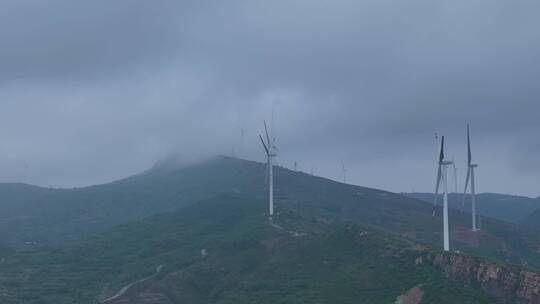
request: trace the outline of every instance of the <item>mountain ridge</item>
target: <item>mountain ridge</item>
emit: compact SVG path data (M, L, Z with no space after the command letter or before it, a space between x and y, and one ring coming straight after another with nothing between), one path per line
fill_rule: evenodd
M477 208L477 212L481 215L506 221L519 224L531 214L540 209L540 199L523 196L485 192L476 194ZM465 200L463 200L464 195L461 193L449 193L449 207L461 211L470 212L471 208L471 200L469 194L465 195ZM424 201L429 203L433 203L435 196L433 193L423 193L417 192L415 193L401 193L402 195Z
M0 239L5 244L25 247L27 243L46 245L87 238L114 226L132 221L137 221L152 215L173 211L209 198L224 194L240 194L262 202L267 196L264 183L264 164L227 157L217 157L208 161L174 170L151 170L105 185L73 190L56 190L27 203L28 214L16 214L6 219L6 213L0 213ZM432 204L382 190L351 185L275 166L276 182L276 210L278 214L284 208L316 216L324 215L337 222L342 221L359 222L388 230L421 242L438 243L441 239L441 217L432 217ZM493 254L502 260L520 264L525 260L540 268L535 253L536 236L523 227L487 218L482 221L487 229L480 233L470 233L469 215L451 210L450 216L453 247L486 254ZM439 205L437 215L442 213Z
M481 265L501 265L501 270L512 276L526 267L532 271L540 269L540 239L537 234L519 225L488 218L483 221L483 229L477 233L470 230L470 214L450 209L451 256L476 257L478 262L455 264L451 258L435 265L436 258L420 265L417 259L428 254L435 258L440 252L442 240L441 206L437 206L436 217L432 217L432 204L390 192L346 184L279 167L275 167L276 189L276 215L269 226L263 164L231 158L216 158L203 163L174 170L151 171L111 184L74 191L58 191L47 200L34 202L42 218L21 220L21 227L29 223L41 223L40 232L61 236L78 235L78 239L18 247L0 252L0 301L7 304L23 302L28 303L88 303L109 298L128 284L153 275L157 266L163 265L163 270L156 276L118 298L125 303L149 303L146 296L160 294L166 303L311 303L315 302L342 303L389 303L415 288L422 289L424 302L433 303L493 303L493 295L487 287L501 283L503 278L484 281L466 280L448 270L460 264L458 275L464 272L486 274ZM44 221L47 215L58 221L66 206L74 208L62 216L79 215L68 222ZM499 303L511 303L515 293L508 292ZM150 286L142 300L135 300L146 286ZM344 295L331 302L334 295Z
M110 183L79 188L59 189L17 185L15 190L10 188L12 184L0 184L0 241L10 245L27 242L54 243L84 238L110 227L133 220L138 220L150 215L173 211L184 206L220 193L229 193L246 190L257 197L264 197L264 164L223 156L218 156L202 162L179 166L175 163L162 163L140 173ZM281 167L275 167L278 172L285 172L321 182L338 183L327 179L289 170ZM21 188L33 190L16 191ZM49 229L47 233L43 233L45 228ZM279 183L276 195L279 195Z

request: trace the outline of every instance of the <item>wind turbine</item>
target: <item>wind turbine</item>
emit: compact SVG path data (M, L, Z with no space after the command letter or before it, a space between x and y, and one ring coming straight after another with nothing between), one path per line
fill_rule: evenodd
M453 160L452 159L453 165L452 163L453 169L453 175L454 189L454 193L456 193L457 195L458 189L458 182L457 173L458 169L455 165L455 161Z
M341 171L343 174L343 183L346 184L347 182L347 168L345 168L345 164L342 159L341 164Z
M472 213L472 232L479 230L476 224L476 210L475 189L475 185L474 170L478 165L472 163L472 157L470 141L470 137L469 124L467 124L467 137L468 159L468 167L465 186L463 198L463 203L464 203L468 189L469 181L470 179L471 191Z
M448 194L447 171L448 167L454 163L451 161L444 161L444 135L441 138L441 144L439 158L438 166L438 170L436 182L435 199L433 209L433 216L435 216L435 208L437 204L438 198L439 189L442 183L443 197L443 226L444 250L449 252L449 238L448 215Z
M275 138L271 138L268 132L268 130L265 120L264 123L266 138L266 142L260 134L259 137L266 153L267 159L267 176L268 180L269 198L269 217L271 220L274 213L273 190L273 168L272 161L273 157L277 156L276 147L274 144L275 142Z
M240 157L244 157L243 156L244 141L246 130L244 128L240 127L239 128L241 136L240 151Z
M346 183L347 175L347 170L345 166L343 161L341 160L342 169L343 177L343 183Z

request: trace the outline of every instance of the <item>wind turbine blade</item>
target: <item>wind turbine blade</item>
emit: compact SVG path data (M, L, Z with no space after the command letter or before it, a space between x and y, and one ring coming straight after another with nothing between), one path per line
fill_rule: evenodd
M273 144L270 142L270 138L267 126L266 121L264 121L264 124L267 141L269 147L270 146Z
M265 187L269 187L269 177L270 173L269 169L270 169L268 165L268 160L269 156L267 156L267 161L265 167L266 167L265 182Z
M441 146L440 151L439 162L442 162L444 159L444 136L442 136L441 141Z
M259 135L259 137L264 148L268 157L269 154L269 150L263 139L261 135Z
M442 176L442 167L440 166L439 165L438 170L436 184L435 196L436 195L440 194L439 193L440 184Z
M472 155L471 150L470 137L469 124L467 124L467 137L468 153L468 164L470 165L472 161Z
M434 217L438 199L438 194L442 176L442 170L441 163L443 162L444 158L444 136L442 136L441 139L441 143L439 159L438 174L437 172L436 186L434 203L433 208L433 212L432 216Z
M435 215L435 209L437 205L439 190L440 185L442 177L442 169L441 165L439 165L438 170L436 182L435 196L433 208L433 218Z
M458 168L456 167L454 159L452 163L453 169L453 175L454 187L454 191L457 195L458 190L457 173Z
M462 204L463 209L464 209L465 203L466 194L468 189L468 186L470 178L471 172L471 167L468 167L466 178L466 181L464 189Z
M453 168L453 176L454 182L456 185L457 175L457 166L456 168L455 163L453 160L452 164Z

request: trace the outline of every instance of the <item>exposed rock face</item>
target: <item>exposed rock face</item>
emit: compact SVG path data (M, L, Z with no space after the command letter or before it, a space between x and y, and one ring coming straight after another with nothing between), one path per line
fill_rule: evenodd
M395 304L419 304L423 298L424 292L421 288L421 286L416 286L410 290L405 294L400 296L396 299Z
M461 282L466 285L472 286L476 286L498 299L504 303L533 304L540 304L540 276L535 273L516 266L503 265L470 256L458 254L445 254L439 253L434 256L430 255L422 259L442 269L447 277L452 280Z

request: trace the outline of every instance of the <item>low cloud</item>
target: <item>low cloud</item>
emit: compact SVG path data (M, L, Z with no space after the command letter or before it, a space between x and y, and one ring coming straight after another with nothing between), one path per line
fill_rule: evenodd
M448 136L448 154L462 167L466 156L464 131L467 121L473 125L473 156L479 164L479 190L539 195L536 185L531 181L540 177L536 140L540 127L538 120L540 91L538 87L540 43L538 36L540 4L534 1L513 2L489 0L441 2L415 0L401 3L393 1L229 1L223 4L210 1L94 1L82 3L64 0L4 1L0 4L0 105L0 135L4 142L0 154L0 179L58 186L77 186L105 182L141 171L172 152L187 155L233 154L252 159L263 159L256 136L261 130L263 118L271 122L280 147L279 162L290 167L295 160L307 171L338 179L342 160L348 165L350 182L397 191L431 191L435 169L436 147L434 131ZM243 145L240 136L240 128L247 130Z

